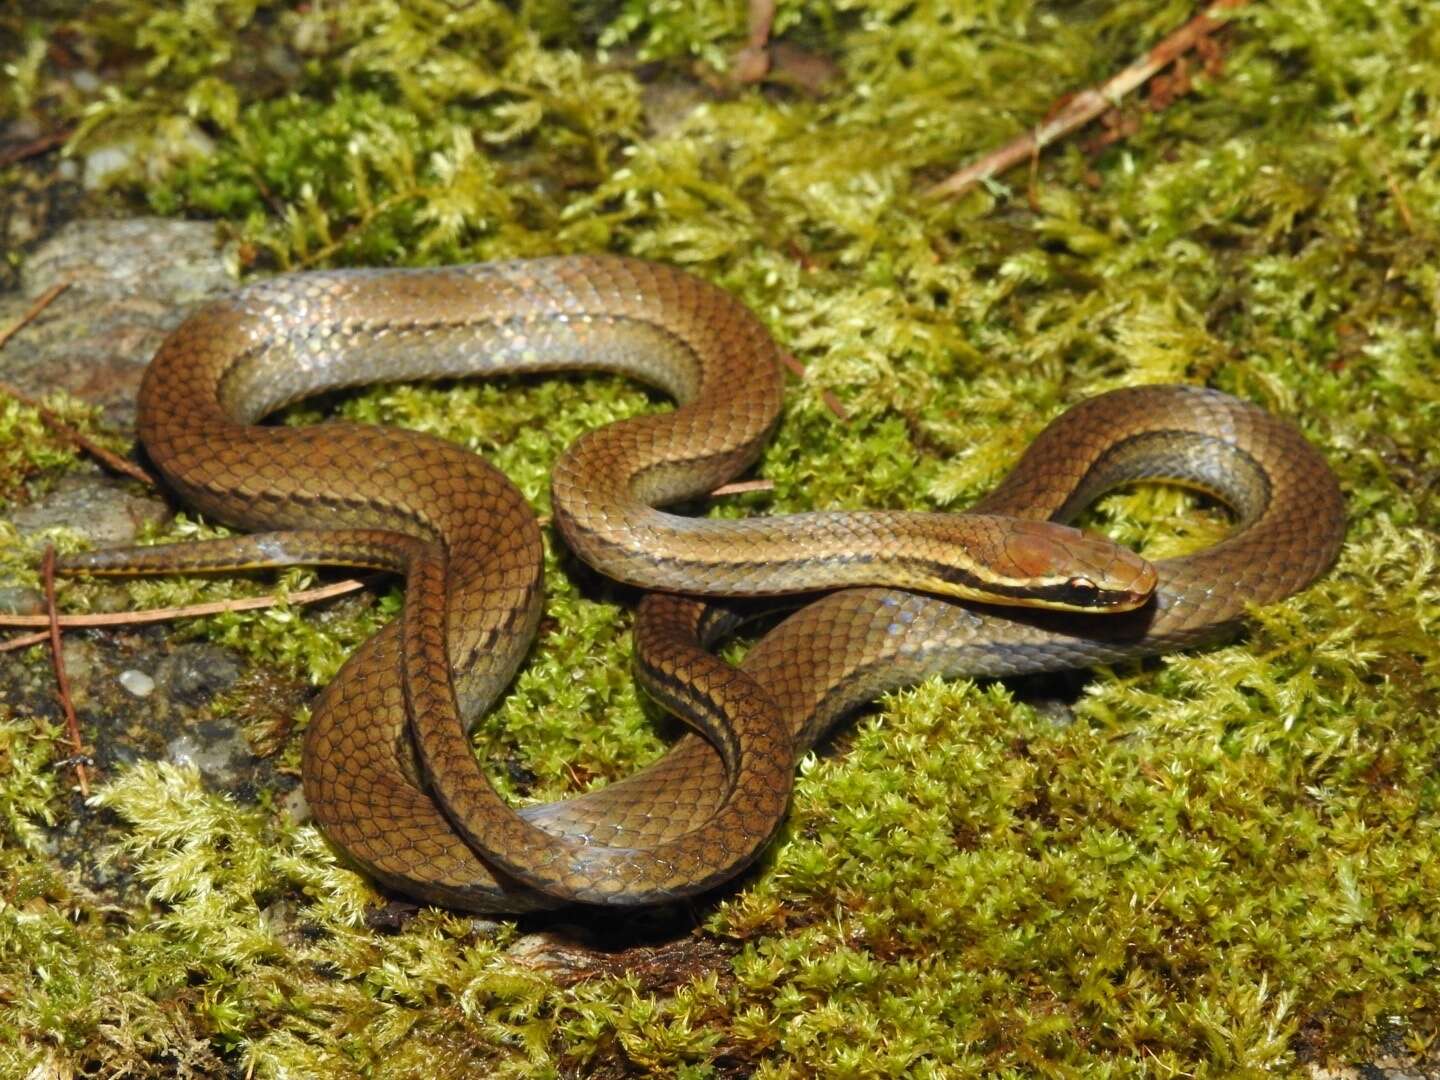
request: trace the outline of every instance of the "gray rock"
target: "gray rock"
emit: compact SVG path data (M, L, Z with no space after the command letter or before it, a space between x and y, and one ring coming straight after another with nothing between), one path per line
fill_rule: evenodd
M0 612L8 614L22 614L26 615L41 614L45 611L44 597L38 590L24 586L11 585L0 587Z
M218 646L199 643L180 645L163 660L155 674L155 679L172 702L189 708L208 703L216 694L233 686L242 671L241 663L235 654Z
M207 724L184 732L172 739L167 745L168 758L174 764L195 767L208 782L222 789L231 789L241 783L254 758L241 732L233 725Z
M135 397L143 369L164 337L200 302L235 286L234 259L218 243L213 225L138 218L126 221L75 221L63 227L29 256L22 274L22 294L0 301L0 323L18 316L33 299L55 284L68 281L68 288L8 342L0 357L0 376L36 398L59 388L103 408L107 422L125 428L133 424Z
M21 277L23 294L33 299L56 282L70 280L68 292L74 307L78 302L147 300L169 310L182 310L235 285L235 267L217 242L216 229L212 224L149 218L117 220L77 220L63 227L28 258Z
M61 479L54 489L37 501L12 513L10 520L23 538L53 527L67 527L76 531L97 548L125 546L134 543L141 525L162 520L168 515L168 508L160 499L133 495L117 487L107 479L96 475L72 474Z

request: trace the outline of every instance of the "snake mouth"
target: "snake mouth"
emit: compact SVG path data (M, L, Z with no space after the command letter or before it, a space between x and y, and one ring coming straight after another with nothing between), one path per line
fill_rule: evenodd
M1155 595L1154 588L1144 591L1128 591L1120 595L1116 602L1099 610L1103 613L1105 612L1122 613L1134 611L1146 606L1154 600ZM1090 608L1085 610L1095 611L1098 609Z
M1130 588L1101 587L1088 578L1075 577L1058 583L1028 586L1022 589L1005 590L1006 596L995 590L994 602L1052 610L1056 610L1099 615L1131 611L1145 605L1153 596L1153 587L1140 589Z
M1130 558L1118 561L1129 573L1116 568L1098 581L1082 573L1027 581L1002 582L982 577L963 568L938 562L927 562L924 568L930 577L928 588L945 595L992 604L1098 615L1128 612L1144 606L1152 598L1158 579L1153 565L1130 552Z
M1158 575L1153 564L1129 552L1123 563L1132 572L1123 586L1119 573L1102 588L1084 576L1071 577L1057 592L1055 606L1070 610L1101 614L1130 612L1143 607L1153 599L1158 583Z
M1091 582L1077 583L1072 580L1046 585L1003 586L988 582L980 587L949 582L942 588L930 587L937 593L971 601L1002 606L1061 611L1092 615L1120 614L1144 607L1153 597L1153 589L1138 590L1134 589L1100 588Z

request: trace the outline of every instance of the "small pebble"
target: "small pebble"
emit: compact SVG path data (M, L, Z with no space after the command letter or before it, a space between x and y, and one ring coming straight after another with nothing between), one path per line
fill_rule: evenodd
M178 766L197 766L197 758L202 750L197 741L187 734L183 734L170 741L167 747L169 760Z
M118 676L118 681L132 695L139 698L147 697L155 690L155 683L153 678L145 673L134 669L127 669Z
M130 168L134 161L136 151L132 142L101 147L90 152L85 159L85 176L84 185L87 190L99 190L115 176Z
M297 824L302 824L311 820L312 815L302 787L298 785L283 797L281 805L286 814Z

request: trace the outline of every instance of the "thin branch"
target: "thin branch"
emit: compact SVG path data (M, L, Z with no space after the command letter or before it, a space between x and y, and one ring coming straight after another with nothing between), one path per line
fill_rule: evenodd
M1200 14L1164 39L1139 60L1099 86L1084 90L1064 102L1050 118L1030 132L954 173L924 193L928 198L956 197L1027 159L1036 158L1041 150L1118 105L1122 98L1197 45L1223 24L1221 13L1243 6L1249 0L1216 0Z
M9 639L0 644L0 652L12 651L43 643L48 640L50 633L48 629ZM63 617L60 625L64 626Z
M821 388L822 398L826 405L835 416L843 422L849 419L848 412L835 394L829 390ZM782 364L798 378L804 378L805 368L794 356L787 352L782 351L780 357Z
M0 168L4 168L22 160L41 155L58 146L62 145L74 131L73 127L52 132L4 151L0 153Z
M355 592L365 587L365 583L354 579L347 579L329 585L287 594L276 594L133 612L63 615L29 615L0 613L0 627L24 628L57 626L64 629L96 628L154 623L177 619L267 608L281 603L307 604ZM773 481L764 478L729 483L715 489L709 495L716 497L760 491L773 490ZM36 634L28 634L0 643L0 654L44 642L49 635L46 629ZM549 523L543 517L540 524Z
M82 796L88 797L89 791L85 767L83 762L84 748L63 657L60 628L55 599L54 572L55 555L53 546L47 546L42 565L42 574L49 627L49 637L52 655L52 662L57 684L59 700L66 720L66 726L74 756L72 759Z
M352 578L328 585L288 594L270 594L263 596L202 603L187 606L128 612L56 616L55 624L64 629L91 628L162 622L176 619L266 608L280 604L307 604L354 592L365 587L363 582ZM50 625L49 616L0 614L0 626L23 627ZM35 643L27 636L0 644L0 653Z
M776 11L776 0L750 0L748 7L748 39L746 44L733 60L731 73L736 82L743 84L758 82L770 71L769 40Z
M152 478L137 466L95 442L75 429L42 404L8 383L0 381L0 392L35 410L41 421L53 432L89 454L111 470L132 477L153 488L155 484ZM71 286L72 281L67 279L49 287L35 301L14 323L0 332L0 349L17 333L31 322L62 293Z
M19 331L31 322L62 293L72 285L72 279L66 279L47 288L15 322L0 332L0 349Z
M89 454L110 470L138 480L152 489L156 487L156 482L143 469L90 439L68 424L46 407L10 384L0 381L0 392L35 410L41 421L55 434L71 442L80 449Z
M711 496L724 496L754 492L774 490L774 482L767 479L755 479L744 481L738 481L726 484L713 490Z

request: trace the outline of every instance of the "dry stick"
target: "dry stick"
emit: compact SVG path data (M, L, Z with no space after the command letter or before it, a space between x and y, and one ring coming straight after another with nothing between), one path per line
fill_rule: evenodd
M0 332L0 349L4 346L14 334L27 325L46 307L73 283L69 278L47 288L14 323Z
M776 0L750 0L748 7L748 39L746 44L733 60L731 72L736 81L742 83L752 83L760 81L769 72L770 64L768 45L776 10Z
M1065 103L1049 120L1010 143L948 177L925 192L926 197L955 197L996 176L1028 158L1035 158L1042 149L1118 105L1121 98L1144 83L1223 24L1219 17L1222 12L1243 6L1249 0L1215 0L1206 10L1164 39L1140 60L1099 86L1084 90Z
M45 630L9 639L0 644L0 652L6 652L28 647L45 642L49 637L49 631ZM67 624L63 621L65 617L61 617L61 625L63 629Z
M848 420L848 413L839 399L834 393L827 389L821 388L822 399L833 414L842 421ZM797 377L804 379L805 367L790 353L781 351L780 357L782 364Z
M711 497L773 490L774 486L773 481L766 479L753 479L751 480L731 482L715 489L709 493Z
M42 572L47 612L50 628L49 633L53 666L57 683L59 699L65 716L67 731L74 754L73 762L82 796L88 797L89 793L87 776L83 762L84 748L72 699L62 651L60 628L55 599L54 572L55 555L53 546L47 545L42 566Z
M42 422L55 433L68 440L112 470L130 476L153 488L155 482L142 469L83 435L42 404L6 382L0 381L0 392L35 410ZM31 322L51 303L73 283L66 279L46 289L17 321L0 332L0 349L19 331Z
M364 582L353 579L346 579L329 585L287 594L268 594L264 596L209 602L180 607L152 609L142 611L58 616L57 623L63 629L90 628L159 622L179 618L194 617L265 608L283 603L311 603L354 592L364 587ZM0 626L12 627L49 626L51 620L46 616L0 614ZM0 643L0 652L35 644L32 634Z
M140 481L152 489L156 486L154 479L138 466L93 441L72 427L43 405L8 383L0 381L0 392L35 410L42 422L56 434L68 440L112 470Z
M1414 220L1402 190L1391 172L1388 168L1383 170L1390 191L1394 199L1399 212L1408 232L1413 234L1415 230Z
M4 168L19 161L42 154L62 144L70 137L74 129L63 129L39 137L28 143L22 144L0 153L0 168Z
M320 587L286 594L277 594L142 611L78 615L25 615L0 613L0 627L47 627L38 633L23 635L0 643L1 653L45 642L51 635L51 627L64 629L91 628L150 623L230 612L261 609L282 603L307 604L351 593L364 587L365 583L353 578ZM709 495L718 496L773 490L774 482L764 478L730 483L715 489Z

